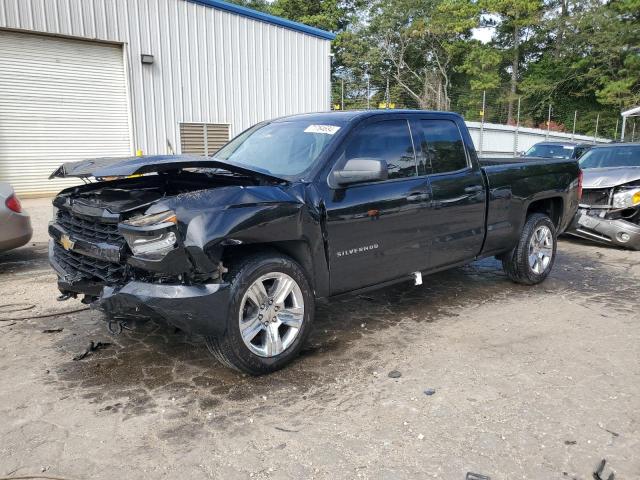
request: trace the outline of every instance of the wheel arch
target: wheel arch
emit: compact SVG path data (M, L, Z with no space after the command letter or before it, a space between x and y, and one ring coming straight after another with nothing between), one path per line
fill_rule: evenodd
M556 229L559 229L563 214L564 206L564 199L560 196L554 196L533 200L527 207L525 214L524 222L526 223L526 219L533 213L540 213L545 214L550 218Z
M277 254L288 256L300 265L312 289L317 296L321 296L322 288L322 279L317 277L317 269L314 264L310 246L305 240L291 240L287 241L269 242L225 246L222 255L222 262L226 267L236 261L243 256L270 252Z

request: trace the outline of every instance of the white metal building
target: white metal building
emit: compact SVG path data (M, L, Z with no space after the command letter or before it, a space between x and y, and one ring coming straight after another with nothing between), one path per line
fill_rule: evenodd
M607 143L612 141L606 138L552 131L548 132L542 129L487 123L483 125L479 122L467 121L466 124L469 130L476 149L481 157L510 157L525 151L537 143L546 141L565 142L572 142L586 144Z
M622 119L622 127L621 132L620 141L625 141L625 134L627 118L636 117L640 117L640 106L633 108L628 110L621 113ZM635 139L635 122L634 120L633 128L631 136L632 143Z
M70 181L47 181L47 177L61 162L95 157L131 155L140 150L146 154L179 153L211 153L229 138L258 121L294 113L328 110L330 103L330 42L334 34L217 0L0 0L0 180L11 182L19 193L25 195L55 193Z

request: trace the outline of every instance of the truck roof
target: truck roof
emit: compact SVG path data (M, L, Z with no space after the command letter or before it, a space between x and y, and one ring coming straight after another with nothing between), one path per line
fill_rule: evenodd
M535 144L536 145L545 145L566 146L577 146L581 144L577 142L567 141L543 141Z
M593 148L620 147L630 147L628 146L636 147L640 147L640 143L636 142L613 142L611 143L594 145Z
M321 122L337 122L345 124L354 120L360 120L366 118L377 116L383 116L393 114L435 114L439 116L459 119L463 119L459 114L452 112L433 111L421 110L395 109L386 109L384 110L363 110L335 111L299 114L281 117L274 120L274 122L287 121L294 119L300 119L311 120Z

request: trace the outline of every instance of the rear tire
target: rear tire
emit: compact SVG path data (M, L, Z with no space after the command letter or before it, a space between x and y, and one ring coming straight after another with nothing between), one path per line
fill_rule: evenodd
M557 246L557 235L555 226L547 214L535 213L528 217L522 231L518 243L515 248L501 257L504 270L508 277L513 281L520 284L529 285L537 284L545 280L551 271L555 261Z
M310 332L314 316L314 295L304 272L298 264L288 257L277 254L260 254L246 257L230 268L227 278L230 284L230 306L224 335L206 338L207 347L214 357L225 366L253 375L262 375L283 368L297 356Z

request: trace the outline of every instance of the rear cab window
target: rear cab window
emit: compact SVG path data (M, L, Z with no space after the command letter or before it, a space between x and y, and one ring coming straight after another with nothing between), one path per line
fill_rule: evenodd
M416 123L419 127L421 139L418 162L418 170L420 175L435 174L458 171L469 167L464 144L458 127L453 120L420 119Z

